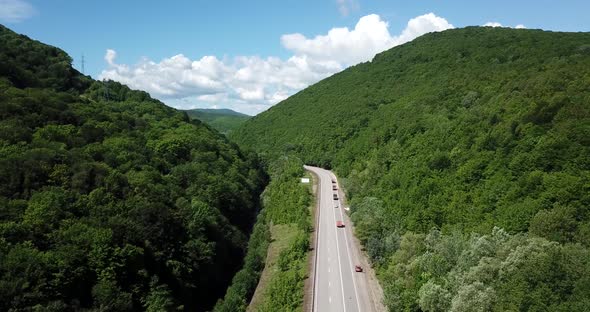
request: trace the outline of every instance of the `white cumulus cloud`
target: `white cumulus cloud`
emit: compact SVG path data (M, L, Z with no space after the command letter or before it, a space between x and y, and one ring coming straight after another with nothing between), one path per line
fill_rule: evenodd
M453 28L452 24L432 13L410 19L403 31L397 35L391 35L388 29L388 23L375 14L368 15L359 19L354 29L343 28L333 28L325 34L310 38L298 33L282 35L281 44L293 54L287 60L275 57L242 56L220 59L215 56L205 56L197 60L191 60L182 54L177 55L155 62L147 58L142 59L135 65L118 64L116 60L117 54L115 50L110 49L106 51L105 60L108 66L100 75L99 79L112 79L128 85L133 88L144 90L168 104L178 108L190 108L200 105L204 107L218 106L231 108L250 114L255 114L285 99L296 92L322 79L360 62L369 61L378 53L397 45L402 44L426 33Z
M380 19L378 15L373 14L361 17L354 29L350 30L347 28L333 28L325 35L320 35L310 39L298 33L283 35L280 40L285 48L292 51L297 55L306 56L318 61L333 61L339 63L352 64L368 60L378 52L385 50L393 45L393 39L388 30L388 24Z
M0 21L8 23L17 23L29 18L33 16L36 12L33 6L27 2L22 0L0 0Z
M502 24L498 22L488 22L483 25L483 26L490 27L502 27Z
M521 24L519 24L513 27L507 26L503 26L501 23L497 22L488 22L481 26L494 27L508 27L518 29L525 29L526 27L525 25Z
M406 27L399 36L395 38L394 44L397 45L405 43L414 39L424 34L453 28L455 27L446 20L446 19L439 17L432 13L430 13L420 16L414 18L409 21Z
M111 49L107 49L106 53L104 58L107 63L111 66L117 66L114 64L114 60L116 57L116 51L115 51Z
M444 18L437 17L432 12L412 19L408 22L406 27L399 36L393 36L389 33L388 24L375 14L368 15L360 18L354 29L342 28L333 28L325 35L319 35L314 38L309 39L299 33L283 35L281 41L284 47L298 55L305 55L319 61L335 61L340 64L351 65L370 60L375 54L395 46L412 40L417 37L429 32L438 31L453 28L453 24L448 23Z

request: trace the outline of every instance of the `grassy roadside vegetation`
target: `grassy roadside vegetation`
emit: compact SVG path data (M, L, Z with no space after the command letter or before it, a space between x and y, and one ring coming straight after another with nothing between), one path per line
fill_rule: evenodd
M259 280L256 290L248 307L247 311L257 311L264 301L265 293L268 288L269 283L279 270L278 261L280 254L295 242L299 231L295 225L291 224L278 224L269 226L270 232L270 243L267 251L265 265Z
M301 184L299 179L304 175L303 164L297 157L284 157L269 165L271 180L262 197L262 210L259 216L249 243L248 251L242 270L236 274L223 300L219 300L213 311L246 311L248 303L253 296L266 263L267 273L259 290L260 294L255 303L249 310L254 311L275 311L280 306L282 311L302 311L304 288L304 283L307 273L306 261L309 244L309 233L311 229L311 217L308 209L312 201L310 186ZM271 255L267 260L267 251L271 243Z

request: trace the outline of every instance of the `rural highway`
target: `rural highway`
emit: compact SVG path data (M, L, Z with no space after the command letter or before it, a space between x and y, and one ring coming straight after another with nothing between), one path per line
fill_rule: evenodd
M355 246L348 218L341 204L339 190L333 190L333 184L339 189L339 184L331 182L337 180L332 172L316 167L305 166L305 169L312 172L318 177L317 186L318 206L317 210L316 251L314 263L313 311L336 311L340 312L357 311L374 311L369 289L364 272L355 272L355 265L359 263L360 252ZM340 228L336 227L337 221L343 221L346 227ZM332 199L334 194L338 194L337 200Z

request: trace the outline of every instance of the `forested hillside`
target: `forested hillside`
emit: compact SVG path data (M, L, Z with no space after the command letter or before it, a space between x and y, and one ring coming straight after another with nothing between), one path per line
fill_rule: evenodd
M255 155L243 153L220 134L153 99L146 92L134 91L116 82L97 82L71 68L71 58L59 49L35 42L0 25L0 311L78 311L88 309L99 311L117 311L136 310L163 311L183 308L189 311L208 310L223 295L234 274L241 266L249 233L258 209L258 198L267 181Z
M204 122L223 134L229 134L236 129L251 117L247 115L239 113L229 109L194 109L192 110L185 110L189 117L194 119L198 119Z
M236 142L274 159L286 153L295 153L307 163L334 169L344 180L357 233L374 263L384 288L387 306L393 311L581 311L590 309L590 72L590 33L561 33L532 30L470 27L429 34L377 55L373 61L357 65L309 87L248 121L231 136Z

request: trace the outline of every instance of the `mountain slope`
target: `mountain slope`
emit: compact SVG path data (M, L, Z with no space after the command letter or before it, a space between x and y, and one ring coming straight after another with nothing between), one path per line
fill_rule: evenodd
M590 235L590 88L590 33L557 33L532 30L470 27L429 34L378 55L370 62L357 65L309 87L248 121L230 137L240 144L254 149L272 159L293 152L307 163L334 168L339 175L346 177L344 183L352 199L351 212L359 236L379 270L390 310L459 310L473 305L492 310L562 309L577 310L590 307L583 294L589 294L590 263L586 260L574 263L562 259L587 257ZM530 258L523 258L525 249L532 253ZM477 297L483 302L468 302Z
M248 234L258 209L258 198L265 184L265 178L254 155L244 154L221 135L198 121L191 122L186 115L168 107L141 91L134 91L114 81L100 82L81 75L71 67L71 58L59 49L31 40L0 25L0 231L0 310L28 310L75 311L88 309L110 311L143 310L161 311L179 308L201 311L211 309L241 265Z
M209 125L218 131L224 134L228 134L236 129L247 120L252 117L229 109L194 109L192 110L185 110L189 117L193 119L198 119Z
M248 115L237 112L230 109L216 109L212 108L210 109L202 108L198 108L200 109L187 110L187 113L188 112L192 111L198 113L202 113L203 115L216 116L220 116L218 115L225 116L223 115L230 116L234 116L249 117Z

